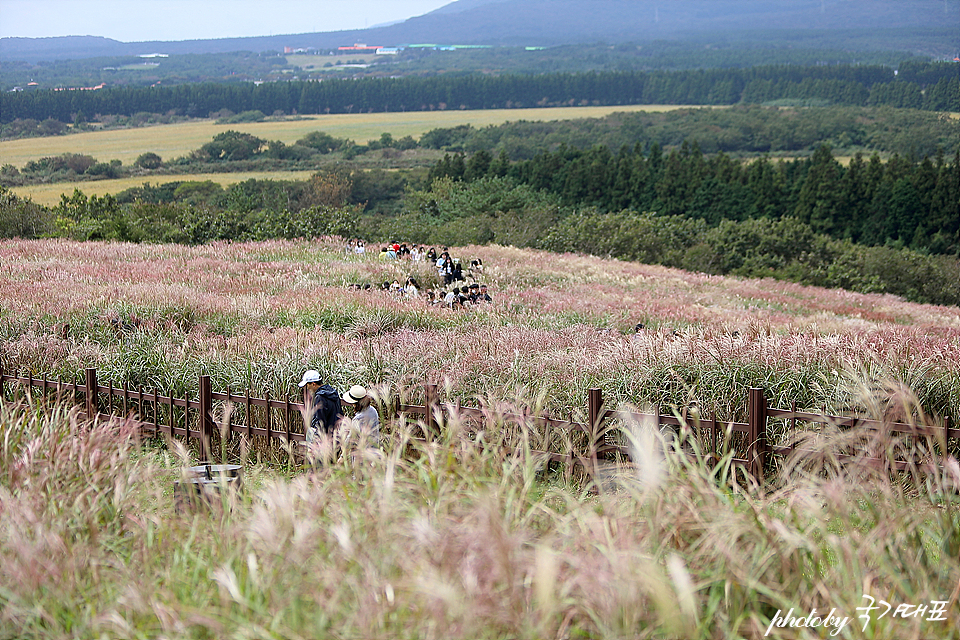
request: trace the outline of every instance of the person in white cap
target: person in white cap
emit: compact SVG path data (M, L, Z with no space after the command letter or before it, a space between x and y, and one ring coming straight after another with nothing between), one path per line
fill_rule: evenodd
M375 446L379 446L380 430L380 419L378 411L372 404L372 398L366 388L360 385L354 385L341 396L342 403L354 407L356 411L353 420L354 427L358 433L365 434L369 442L372 442Z
M338 390L329 385L323 383L320 373L316 370L306 370L299 385L304 391L304 405L310 414L310 428L306 430L306 440L308 444L321 434L333 435L343 414Z

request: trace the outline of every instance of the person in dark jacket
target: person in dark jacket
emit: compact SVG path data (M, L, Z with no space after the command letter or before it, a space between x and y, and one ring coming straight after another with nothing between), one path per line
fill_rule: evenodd
M320 373L316 370L306 370L299 385L304 391L304 404L310 416L310 428L306 430L306 440L308 444L313 442L320 434L333 435L339 421L343 416L339 392L331 386L323 383Z

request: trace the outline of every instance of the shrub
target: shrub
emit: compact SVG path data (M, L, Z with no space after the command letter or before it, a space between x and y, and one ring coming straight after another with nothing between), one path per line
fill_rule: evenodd
M295 212L284 212L280 214L282 233L282 237L289 238L311 238L329 235L336 235L344 237L351 237L356 235L358 222L362 208L355 206L344 206L336 207L325 205L317 205Z
M159 169L162 165L162 157L153 152L146 152L139 156L134 163L134 166L145 169Z
M52 118L47 118L38 124L38 131L42 136L59 135L68 129L67 125L59 121Z
M239 123L262 122L266 117L264 113L258 110L248 110L235 115L231 114L231 115L221 117L216 120L216 124L232 124Z
M625 211L614 214L603 214L594 209L586 209L566 217L543 237L537 246L554 251L570 251L663 265L678 266L684 261L687 250L701 242L707 223L678 216L658 216L654 214Z
M199 205L205 203L212 203L215 199L223 194L223 189L218 183L209 180L205 181L187 181L179 184L175 189L173 194L175 200L194 205Z
M265 141L250 134L229 130L215 136L211 142L204 145L200 148L200 158L210 161L235 161L248 159L259 153L265 145Z
M76 174L83 174L98 161L92 157L87 155L72 153L66 153L58 156L52 156L44 157L34 161L29 161L24 168L24 173L48 175L58 172L64 172L71 171Z
M312 131L302 138L296 141L296 145L310 148L325 154L335 151L353 143L347 140L335 138L329 134L321 131Z
M54 215L46 208L27 200L22 199L0 185L0 237L7 238L38 238L52 234L54 230Z
M427 132L422 135L419 142L419 146L426 148L453 151L462 151L465 143L470 136L475 130L470 124L447 128L438 128Z
M114 162L106 163L100 163L93 164L86 172L87 175L100 177L103 178L117 178L121 174L119 165Z

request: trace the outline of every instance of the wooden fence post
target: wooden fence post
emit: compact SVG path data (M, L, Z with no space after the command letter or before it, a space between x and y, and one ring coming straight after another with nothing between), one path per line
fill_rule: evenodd
M748 412L749 436L748 452L749 470L759 483L763 484L765 477L765 470L769 452L767 440L767 402L763 389L757 388L750 388L748 398Z
M593 466L593 473L596 474L597 470L597 451L602 441L603 437L601 429L601 425L603 413L603 399L602 390L598 388L592 388L588 390L588 423L590 431L589 436L590 440L589 445L589 451Z
M87 368L85 372L85 386L86 390L85 399L85 410L88 421L94 421L99 411L98 396L98 388L97 373L95 368Z
M425 434L428 439L439 435L439 425L435 415L439 410L439 406L437 390L437 385L431 384L425 384L424 388L425 392L425 403L427 415L425 422L427 433Z
M199 410L201 441L201 461L212 461L211 456L211 424L212 420L211 415L212 409L211 382L209 376L201 376L199 380Z
M602 416L603 406L603 399L602 390L598 388L592 388L588 390L588 409L589 423L591 428L595 434L599 432L599 428Z

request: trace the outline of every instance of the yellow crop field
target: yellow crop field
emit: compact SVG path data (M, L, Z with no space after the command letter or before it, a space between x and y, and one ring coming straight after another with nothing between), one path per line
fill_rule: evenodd
M62 194L71 195L77 187L88 196L102 196L108 194L116 194L130 188L142 186L145 182L156 185L177 181L213 181L225 187L250 179L293 180L307 180L313 175L312 171L283 172L279 171L264 171L262 172L245 172L198 174L143 176L109 180L74 182L66 182L15 187L10 189L19 196L30 199L39 204L50 206L58 204Z
M310 132L320 130L338 138L352 139L360 143L379 138L385 131L397 139L409 135L417 138L431 129L468 124L479 127L520 120L543 121L602 117L614 112L665 111L681 108L673 105L641 105L636 106L578 107L496 110L461 110L391 113L318 115L296 120L220 125L210 120L118 130L94 131L62 136L13 140L0 142L0 165L10 164L20 169L29 161L65 153L78 153L92 156L103 163L116 159L129 166L144 152L153 152L168 160L183 156L206 143L219 133L229 130L245 132L267 140L278 140L290 145Z

